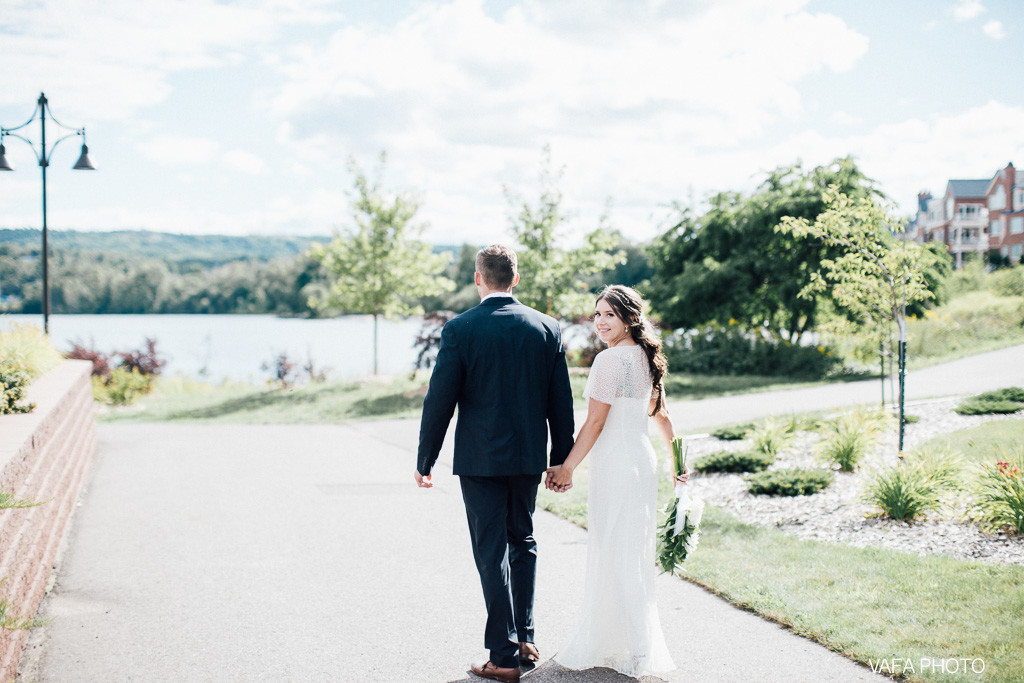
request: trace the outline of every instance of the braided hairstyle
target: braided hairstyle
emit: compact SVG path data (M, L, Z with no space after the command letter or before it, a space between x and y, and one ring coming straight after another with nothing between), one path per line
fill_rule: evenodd
M648 360L653 387L657 390L656 403L651 415L656 415L664 409L664 387L663 380L667 370L667 361L662 351L662 342L651 324L643 316L644 303L641 297L634 289L621 285L609 285L599 294L595 303L603 300L607 302L619 318L626 326L631 337L643 350Z

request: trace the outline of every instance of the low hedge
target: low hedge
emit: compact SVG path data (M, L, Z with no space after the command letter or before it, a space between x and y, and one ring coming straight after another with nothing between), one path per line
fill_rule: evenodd
M833 472L819 469L808 469L790 468L763 472L750 476L747 480L748 491L752 494L759 495L775 495L788 496L811 495L827 487L833 481Z
M756 428L756 425L752 423L743 423L745 424L734 425L721 427L711 432L711 436L723 440L741 440L747 437L750 432Z
M964 401L957 406L954 410L957 414L964 415L1001 414L1010 414L1015 413L1024 408L1024 404L1006 400L984 400L976 397Z
M716 472L723 473L734 473L757 472L765 469L776 461L774 455L768 455L761 452L749 451L732 452L723 450L706 455L697 459L694 464L694 468L697 472L706 473Z

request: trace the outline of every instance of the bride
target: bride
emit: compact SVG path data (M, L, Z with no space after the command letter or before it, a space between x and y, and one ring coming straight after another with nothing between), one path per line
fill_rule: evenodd
M634 677L675 669L663 635L654 597L657 472L657 460L648 433L648 416L652 418L669 451L674 429L665 409L663 379L667 364L658 338L643 317L643 301L635 290L618 284L604 288L596 301L595 331L608 348L596 355L583 396L588 399L588 415L564 464L547 470L546 487L559 492L571 487L574 470L589 453L588 532L588 561L581 619L569 643L553 657L560 665L577 670L603 666ZM687 478L685 472L677 478L684 484Z

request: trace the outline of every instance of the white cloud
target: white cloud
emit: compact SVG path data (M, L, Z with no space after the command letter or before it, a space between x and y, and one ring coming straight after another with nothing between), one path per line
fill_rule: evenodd
M848 113L843 111L836 111L829 118L830 122L843 126L848 126L860 124L863 120Z
M953 16L958 21L967 21L977 17L987 10L979 0L960 0L953 10Z
M917 192L926 188L939 195L950 178L989 178L1009 160L1024 159L1024 149L1021 145L1019 131L1024 128L1024 106L1013 106L993 101L954 115L919 118L879 126L866 134L826 137L814 131L804 132L770 148L769 158L786 159L786 154L798 149L807 165L824 164L837 156L853 154L862 170L879 182L881 188L896 201L904 212L913 212Z
M391 168L397 181L424 191L424 215L439 236L505 228L507 211L500 188L507 183L531 196L537 189L522 180L536 178L540 147L551 142L556 158L569 167L566 183L567 204L580 208L580 229L595 225L607 195L617 199L616 217L638 231L662 202L678 196L692 177L708 175L706 169L687 163L714 147L736 149L754 145L771 123L803 116L800 81L813 73L850 71L869 48L867 39L834 15L805 11L806 0L766 3L744 0L699 4L667 3L639 6L607 1L526 2L497 17L486 14L479 0L456 0L426 6L391 26L347 26L322 45L299 45L271 64L287 79L271 109L279 121L278 138L309 164L326 164L352 153L369 160L383 147L392 151ZM713 177L733 179L734 166Z
M1004 38L1006 35L1006 31L1001 21L993 20L986 23L983 27L983 32L989 37L998 40Z
M257 175L264 173L268 170L268 165L262 158L250 152L244 150L237 149L226 152L222 157L223 162L230 167L248 174Z
M146 141L137 143L136 148L151 160L159 164L165 164L169 165L182 164L196 165L210 162L216 154L219 146L215 141L203 138L165 135L161 135Z
M59 95L63 111L87 111L91 120L118 120L127 118L139 109L163 102L172 91L169 77L178 72L237 62L239 48L268 41L288 24L320 21L337 16L323 9L327 0L308 0L292 4L274 0L260 0L243 4L225 4L212 0L179 0L175 2L137 2L133 0L105 0L102 4L89 0L5 0L0 28L0 63L4 64L5 86L0 91L0 107L11 105L22 106L35 99L41 86L52 95Z

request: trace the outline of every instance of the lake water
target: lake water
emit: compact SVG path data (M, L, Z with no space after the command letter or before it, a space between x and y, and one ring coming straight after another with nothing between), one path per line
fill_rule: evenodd
M261 364L270 363L282 351L300 367L310 358L318 369L327 369L330 378L350 379L372 375L373 323L371 316L347 316L331 319L280 318L269 315L50 315L51 340L58 351L67 351L75 340L105 353L142 348L147 337L156 339L158 353L168 360L163 372L219 381L228 378L240 381L260 381L269 377L269 373L261 369ZM412 345L422 323L420 317L394 321L380 319L379 365L381 374L401 374L411 372L416 355ZM42 328L42 315L0 315L0 330L7 329L14 323L29 324Z

